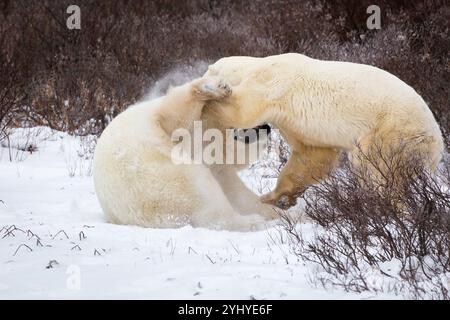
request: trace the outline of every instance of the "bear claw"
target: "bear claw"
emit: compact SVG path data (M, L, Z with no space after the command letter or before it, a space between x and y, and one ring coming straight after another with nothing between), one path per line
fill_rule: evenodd
M275 196L270 193L265 195L264 195L260 198L261 202L273 205L283 210L286 210L296 204L296 199L288 196L286 195L282 195L278 197Z
M221 79L216 79L212 78L214 79L209 79L199 87L199 92L207 99L219 99L227 97L231 95L232 91L231 86L229 85Z
M279 208L285 210L286 210L296 204L296 203L295 199L289 198L288 196L284 195L277 200L275 205Z

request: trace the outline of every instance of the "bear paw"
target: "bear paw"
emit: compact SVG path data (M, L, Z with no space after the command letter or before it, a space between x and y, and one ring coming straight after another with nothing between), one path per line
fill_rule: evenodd
M277 195L271 192L267 194L260 197L261 202L273 205L283 210L286 210L296 204L296 198L285 195Z
M231 95L232 91L231 86L222 79L218 77L208 77L202 80L196 85L195 90L199 96L201 100L217 100L225 98Z

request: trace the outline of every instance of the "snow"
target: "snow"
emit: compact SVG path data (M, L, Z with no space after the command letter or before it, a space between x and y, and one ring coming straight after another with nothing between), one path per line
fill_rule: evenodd
M134 226L123 226L106 223L95 195L91 173L94 137L77 138L42 127L16 130L12 133L9 144L3 143L0 154L0 299L6 299L265 299L346 299L397 298L391 295L357 294L315 287L310 282L312 267L299 260L290 251L287 245L273 240L279 231L275 226L265 231L243 233L211 230L188 227L177 229L147 229ZM303 227L305 236L313 233L307 222ZM35 147L33 152L26 151L31 144Z

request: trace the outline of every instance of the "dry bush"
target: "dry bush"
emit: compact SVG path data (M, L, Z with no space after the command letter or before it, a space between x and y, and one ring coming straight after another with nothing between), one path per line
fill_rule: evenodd
M0 55L0 73L5 76L0 78L0 141L8 137L8 128L10 128L14 121L14 117L18 114L24 94L23 91L19 92L20 85L13 81L16 80L15 69L11 61L4 56Z
M375 2L381 8L381 30L369 30L366 25L367 14L366 10L369 5L374 4L372 0L320 1L292 1L288 0L276 1L258 0L242 6L239 12L249 12L250 23L275 40L284 52L298 52L320 59L347 61L373 65L392 73L413 87L428 103L443 131L448 146L450 142L450 122L448 84L450 80L450 29L447 24L450 19L450 5L446 0L428 1L382 0Z
M256 0L252 2L232 0L199 0L189 1L163 0L147 1L143 0L125 1L78 0L81 11L82 30L67 30L66 25L68 0L17 1L5 0L0 4L0 57L7 60L7 67L2 60L1 83L12 84L14 88L3 88L15 102L2 103L2 115L7 105L13 123L7 122L8 126L46 125L56 129L83 135L100 133L110 120L129 105L145 96L147 90L170 71L182 66L194 67L200 62L209 63L224 56L237 55L263 56L285 52L299 52L321 59L342 60L367 63L386 69L412 85L428 102L443 130L448 143L450 125L448 88L450 65L449 60L450 40L448 24L450 9L447 1L378 1L382 14L382 30L367 30L366 25L368 0L360 1L352 0L333 2L321 0L294 1L290 0Z
M81 135L99 134L113 117L145 95L146 91L163 75L181 65L193 65L200 61L210 62L227 55L266 55L272 53L274 44L268 37L262 38L246 23L245 18L231 13L222 13L218 18L208 1L194 1L190 3L175 1L117 1L111 2L88 0L81 0L76 3L81 7L82 30L68 30L66 26L68 1L45 0L37 2L19 1L7 1L1 9L5 20L0 21L0 30L10 22L14 27L1 34L12 33L13 37L2 50L19 50L25 53L24 58L14 57L20 62L26 62L30 71L24 79L28 86L19 89L27 97L23 103L27 108L15 114L21 125L45 125L60 130ZM6 79L14 84L18 82L6 75Z
M383 160L356 167L345 159L341 168L337 169L322 183L312 186L302 197L306 204L305 213L314 223L314 237L303 236L302 229L291 215L281 214L284 228L288 233L292 248L299 257L318 266L317 273L313 275L313 282L324 286L341 287L348 291L386 291L398 293L410 298L423 299L450 299L450 159L446 159L435 174L428 173L416 155L405 157L403 162L382 152L365 156L369 159L376 157ZM367 174L369 165L371 170L383 172L385 179L373 179Z
M20 112L26 95L26 79L29 74L27 64L25 63L26 57L25 53L12 45L16 39L14 37L14 26L13 19L6 19L0 11L0 37L0 141L8 138L8 129L15 124L17 120L17 116Z

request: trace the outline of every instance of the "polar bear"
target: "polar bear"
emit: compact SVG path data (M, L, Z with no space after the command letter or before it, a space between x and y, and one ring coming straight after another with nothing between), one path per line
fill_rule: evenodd
M228 127L249 128L265 123L271 123L278 128L291 147L292 154L279 176L274 190L260 198L263 202L286 208L295 204L297 197L310 185L326 177L330 170L334 167L339 155L342 151L348 152L351 160L357 163L365 154L370 153L372 147L382 141L384 150L393 149L402 142L406 142L412 152L419 152L426 160L427 167L433 170L441 159L444 145L440 129L426 103L416 91L392 74L372 66L354 63L316 60L301 54L290 53L260 58L240 56L223 58L210 66L204 77L219 76L232 85L233 94L222 101L209 101L203 112Z
M116 117L103 132L97 143L94 158L94 183L97 196L108 221L119 224L126 224L162 228L178 227L190 224L194 226L242 231L262 228L267 220L262 211L268 212L269 206L264 207L253 193L234 180L222 179L217 180L219 169L212 170L203 164L174 164L172 151L174 146L171 135L174 130L181 128L191 130L195 120L200 120L202 109L206 102L222 100L231 94L231 87L216 77L208 77L204 79L197 79L178 87L172 88L166 95L154 100L137 104L129 108ZM235 187L246 193L234 199L232 193L223 191Z

